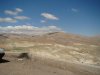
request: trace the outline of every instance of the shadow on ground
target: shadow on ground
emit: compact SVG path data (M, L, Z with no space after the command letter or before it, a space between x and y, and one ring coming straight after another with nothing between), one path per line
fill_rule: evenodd
M10 61L3 59L2 60L1 58L0 63L5 63L10 62Z

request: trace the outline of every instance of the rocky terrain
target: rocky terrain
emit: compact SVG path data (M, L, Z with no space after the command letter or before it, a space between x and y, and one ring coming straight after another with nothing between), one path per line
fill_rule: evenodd
M28 50L30 51L31 49L31 53L40 54L47 57L47 56L51 58L51 57L59 59L66 61L77 62L89 64L96 65L100 65L100 42L96 39L97 37L93 38L95 37L88 37L84 36L84 37L80 35L70 34L65 33L61 32L53 32L55 33L50 33L43 35L39 35L35 36L33 35L17 34L0 34L0 48L5 48L6 51L24 51Z
M16 53L12 52L14 53L6 53L6 56L4 57L2 62L0 62L0 74L3 75L100 75L100 67L91 66L87 65L80 64L78 63L67 62L57 61L59 60L46 59L42 58L41 60L41 57L37 57L30 59L31 58L26 58L25 56L22 58L18 57L22 54L24 53Z
M46 66L53 66L51 67L52 69L59 68L62 75L66 75L68 73L68 75L79 75L82 73L82 75L100 75L99 71L100 69L100 46L99 37L90 37L78 35L61 32L55 32L53 33L49 33L42 35L35 35L17 34L0 34L0 48L4 48L7 56L4 58L10 60L11 62L8 62L8 65L7 63L4 65L0 64L0 70L4 73L2 70L6 68L1 69L3 68L2 67L10 65L12 61L12 63L13 66L17 66L13 63L15 63L19 65L21 64L16 60L21 60L21 63L30 62L30 60L27 60L23 61L23 59L17 59L13 57L16 57L14 53L24 53L27 52L31 58L32 59L31 64L27 64L30 66L35 61L39 62L39 64L44 64L45 68L49 68ZM60 73L56 74L55 72L53 75L60 75ZM51 75L51 74L42 74L45 75ZM10 52L11 56L9 58L9 54ZM40 75L41 73L39 74L34 74L36 75ZM3 75L7 75L8 74L1 74ZM66 70L70 72L65 72ZM63 73L61 70L64 70ZM16 70L19 68L15 68ZM13 74L11 75L15 75L17 74ZM12 70L12 68L9 69ZM33 73L29 74L32 75L32 74ZM18 55L20 54L16 54ZM71 74L69 73L71 72ZM21 75L20 73L19 75ZM33 69L34 71L34 68ZM57 71L58 73L58 70Z

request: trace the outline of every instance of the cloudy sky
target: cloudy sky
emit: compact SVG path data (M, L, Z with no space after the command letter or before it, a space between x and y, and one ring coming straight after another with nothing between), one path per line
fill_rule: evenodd
M41 30L48 31L46 30L59 31L59 30L64 31L70 33L85 35L99 35L100 33L100 0L0 0L0 31L9 29L14 30L22 29L31 30Z

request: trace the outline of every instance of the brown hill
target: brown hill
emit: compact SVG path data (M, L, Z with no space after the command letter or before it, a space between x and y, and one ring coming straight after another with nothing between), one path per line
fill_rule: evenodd
M5 50L16 51L21 51L32 50L31 54L37 55L41 57L45 57L52 58L60 59L65 61L78 62L90 64L96 65L100 65L100 42L98 42L95 38L83 36L80 35L70 34L62 32L53 32L55 33L50 33L43 35L38 35L34 36L34 35L16 34L1 34L0 37L0 48L5 48Z

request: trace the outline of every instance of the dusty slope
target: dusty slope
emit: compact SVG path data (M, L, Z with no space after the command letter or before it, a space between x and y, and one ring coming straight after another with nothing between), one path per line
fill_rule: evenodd
M79 64L73 64L69 63L63 64L64 65L61 67L67 66L64 68L58 67L56 66L52 66L57 64L55 64L56 62L53 63L53 62L49 64L45 64L50 62L42 63L40 63L44 61L36 60L28 60L24 59L23 61L19 60L17 60L19 59L13 56L14 54L13 55L8 53L6 58L6 56L3 58L10 61L11 62L1 63L0 64L0 75L100 75L100 68L90 67L92 66L87 66ZM51 65L52 64L54 65Z
M2 34L0 37L1 41L0 39L0 47L3 48L4 48L9 51L14 50L20 51L25 50L32 50L32 52L36 54L37 53L41 54L45 56L46 56L50 55L49 56L54 58L55 56L58 59L68 60L72 62L77 62L94 65L100 66L100 42L99 42L95 40L92 39L94 38L85 37L78 35L72 34L68 34L60 32L54 32L56 33L51 33L44 35L39 36L41 35L39 35L37 36L21 34L22 35L16 34Z

